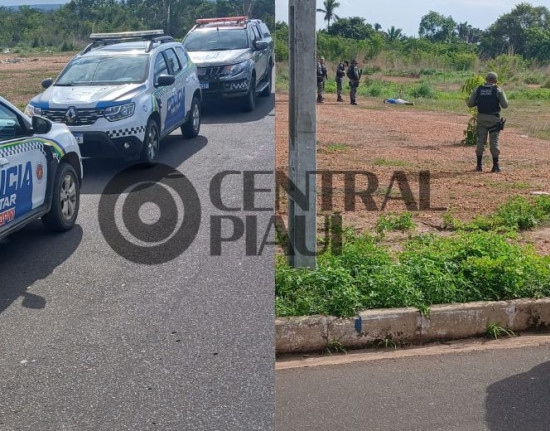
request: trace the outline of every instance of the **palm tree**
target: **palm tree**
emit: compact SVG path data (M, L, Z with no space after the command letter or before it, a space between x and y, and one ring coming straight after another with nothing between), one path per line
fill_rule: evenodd
M338 16L334 13L335 9L339 8L340 7L340 3L335 0L324 0L324 9L317 9L317 12L325 13L324 20L327 21L327 28L331 26L330 25L331 20L335 18L338 19Z
M391 26L386 33L387 37L390 42L392 41L399 40L403 39L402 29L398 28L395 28L395 26Z

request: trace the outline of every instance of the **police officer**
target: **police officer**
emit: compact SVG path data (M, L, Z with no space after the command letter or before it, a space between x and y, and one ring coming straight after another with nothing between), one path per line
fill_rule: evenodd
M351 105L357 105L356 100L357 91L359 84L362 72L358 67L358 62L354 59L353 59L349 68L348 67L347 75L350 81L350 95Z
M489 72L486 76L486 83L473 91L467 102L467 107L472 107L477 106L478 111L476 132L477 134L477 147L476 149L477 161L476 171L481 172L483 155L488 134L489 135L490 151L493 158L493 166L491 172L501 172L499 164L499 158L500 152L498 143L500 128L500 114L501 108L507 108L509 104L504 91L497 84L498 78L497 74L493 72Z
M344 102L344 99L342 98L343 88L343 81L346 74L346 71L349 66L349 62L347 61L341 61L338 65L336 70L336 74L337 94L337 102Z
M326 80L328 76L326 66L324 62L324 57L320 56L317 65L317 103L323 103L324 99L323 94Z

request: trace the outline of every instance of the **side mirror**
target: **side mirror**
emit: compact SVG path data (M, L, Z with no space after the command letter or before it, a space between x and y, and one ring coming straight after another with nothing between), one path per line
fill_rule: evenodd
M156 85L158 87L168 86L174 84L175 80L175 77L172 75L160 75L158 78Z
M48 79L44 79L41 84L44 89L46 89L50 87L53 83L53 79L51 78L46 78Z
M256 41L255 44L255 49L258 50L263 50L267 49L269 45L268 42L264 41Z
M52 128L52 124L48 119L41 117L37 116L33 116L32 119L32 130L33 134L47 134Z

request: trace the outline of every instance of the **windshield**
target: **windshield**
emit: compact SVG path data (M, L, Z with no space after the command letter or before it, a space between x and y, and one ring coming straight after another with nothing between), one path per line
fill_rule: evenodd
M248 48L248 41L247 34L245 29L221 29L219 30L213 29L205 31L202 30L193 32L189 34L183 43L186 50L192 51L236 50Z
M60 86L83 86L106 85L116 85L132 83L142 83L147 79L149 55L102 55L100 56L85 56L72 60L56 82L55 85Z

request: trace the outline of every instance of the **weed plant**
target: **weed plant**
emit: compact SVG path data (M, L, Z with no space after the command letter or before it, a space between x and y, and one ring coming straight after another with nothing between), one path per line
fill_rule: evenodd
M278 258L276 270L276 311L278 316L323 314L350 317L362 309L387 308L413 306L425 311L433 304L505 300L524 298L538 298L550 295L550 256L539 256L532 246L518 243L514 231L528 229L548 220L550 213L550 197L541 196L531 202L523 198L515 198L498 210L493 216L477 220L467 229L462 229L449 236L443 237L432 234L413 236L403 244L403 249L396 252L381 244L376 237L366 234L359 235L346 230L341 255L325 254L319 257L317 270L291 269L282 256ZM406 227L408 222L404 217L402 227ZM503 227L510 233L502 235Z

